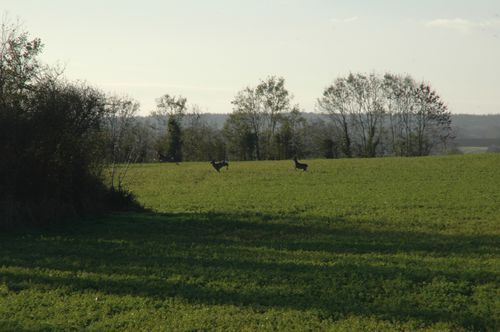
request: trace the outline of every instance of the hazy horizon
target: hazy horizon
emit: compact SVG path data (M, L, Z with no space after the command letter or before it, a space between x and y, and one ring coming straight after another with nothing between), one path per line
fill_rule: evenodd
M417 80L429 82L438 92L454 114L500 114L500 1L407 1L385 0L376 2L354 1L255 1L242 3L233 1L167 1L119 2L115 0L103 3L94 0L85 2L4 0L1 10L7 12L11 20L19 16L29 34L41 38L45 46L42 59L49 64L60 62L66 66L66 76L70 79L82 79L108 92L128 95L141 102L142 116L154 109L155 99L166 93L185 96L191 105L196 104L206 113L228 113L232 110L230 102L238 91L247 86L253 86L270 75L284 76L288 90L295 96L294 100L305 112L313 112L316 100L334 79L352 72L410 74Z

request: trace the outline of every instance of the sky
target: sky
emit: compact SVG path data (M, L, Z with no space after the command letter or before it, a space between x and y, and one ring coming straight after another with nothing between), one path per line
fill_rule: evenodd
M141 114L146 115L155 109L155 99L165 94L186 96L189 104L199 106L203 112L227 113L232 111L231 101L238 91L248 86L256 86L260 80L272 75L283 76L295 102L306 112L316 111L316 102L326 86L351 72L410 74L416 79L428 82L440 94L452 113L490 114L500 112L500 0L372 0L360 1L310 0L196 0L171 1L88 0L0 0L0 10L11 19L19 18L33 37L40 37L45 45L42 60L53 65L58 63L65 66L65 76L72 80L83 80L110 93L132 97L141 103Z

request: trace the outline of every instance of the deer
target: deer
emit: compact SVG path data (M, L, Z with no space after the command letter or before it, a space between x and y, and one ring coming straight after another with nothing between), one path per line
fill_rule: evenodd
M296 171L297 169L305 171L307 171L308 165L308 164L298 162L296 155L293 160L294 160L295 166Z
M226 160L216 162L215 160L212 160L210 163L218 173L222 167L226 167L227 171L229 166L227 161L224 161Z

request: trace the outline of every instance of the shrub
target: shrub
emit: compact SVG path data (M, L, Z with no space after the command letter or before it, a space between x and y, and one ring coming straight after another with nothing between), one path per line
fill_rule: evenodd
M41 49L41 42L37 39L30 41L27 34L19 31L16 27L7 27L3 24L0 50L0 157L0 227L11 227L20 223L43 224L51 223L67 217L106 210L111 205L115 205L117 193L109 194L102 181L102 174L104 166L105 138L103 127L106 111L106 100L102 92L85 84L68 82L60 78L55 71L45 68L38 63L37 57ZM124 200L129 202L133 200L130 195L125 195Z

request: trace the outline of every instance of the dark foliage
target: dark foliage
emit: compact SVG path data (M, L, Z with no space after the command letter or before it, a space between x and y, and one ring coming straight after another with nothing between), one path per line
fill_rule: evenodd
M41 44L38 39L29 42L26 33L18 33L15 27L8 29L4 25L0 59L0 206L0 226L7 227L26 222L30 223L45 224L55 222L65 217L106 210L107 206L107 191L100 179L104 164L104 148L105 144L102 126L105 111L105 98L101 92L84 84L69 83L61 79L50 70L42 69L36 58L41 50Z
M178 162L182 161L182 147L181 128L178 120L171 116L168 121L168 138L167 153L167 157L174 162Z

